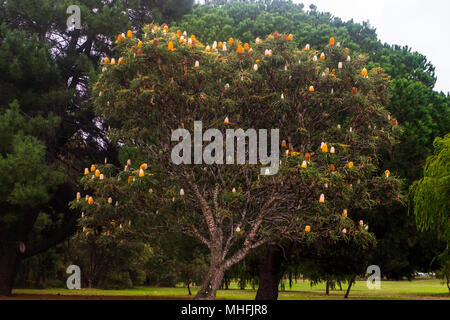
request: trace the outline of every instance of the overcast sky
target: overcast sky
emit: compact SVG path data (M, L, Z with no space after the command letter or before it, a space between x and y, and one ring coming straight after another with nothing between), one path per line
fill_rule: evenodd
M293 0L297 3L303 3L308 10L311 3L315 4L319 11L329 12L335 16L339 17L346 21L352 19L356 22L369 21L371 25L376 28L379 39L390 44L406 45L426 56L436 68L437 81L435 90L439 91L450 92L450 0L444 0L329 0Z

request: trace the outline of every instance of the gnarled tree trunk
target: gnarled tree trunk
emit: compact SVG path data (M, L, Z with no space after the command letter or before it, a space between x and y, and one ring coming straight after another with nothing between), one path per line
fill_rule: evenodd
M222 282L225 272L224 267L219 265L211 265L210 270L202 286L194 298L194 300L213 300L216 298L216 294Z
M263 206L247 232L244 237L244 240L240 248L235 251L234 254L230 252L236 239L235 234L245 220L246 213L242 215L242 220L236 223L227 234L226 238L224 238L224 215L220 213L221 211L219 204L219 184L216 184L213 194L213 206L212 207L201 193L198 186L194 181L190 173L184 169L184 175L188 184L191 186L194 196L193 200L199 203L199 207L208 230L208 236L202 236L194 225L190 225L190 231L188 234L195 236L209 248L211 254L209 271L200 289L194 299L197 300L214 300L222 282L226 271L236 264L243 260L251 251L266 243L267 239L259 237L258 233L265 216L271 210L275 210L271 207L275 201L275 197L271 197Z

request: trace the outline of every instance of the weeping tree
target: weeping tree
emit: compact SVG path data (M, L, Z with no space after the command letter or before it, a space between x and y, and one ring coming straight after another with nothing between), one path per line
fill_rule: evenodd
M450 291L450 222L448 209L450 205L449 185L450 141L450 136L449 134L442 138L436 138L434 145L434 154L427 159L424 169L424 177L413 184L410 189L410 193L414 212L419 230L423 231L430 230L437 233L438 237L447 243L444 251L437 256L441 269L440 273Z
M130 30L125 37L119 35L113 57L106 57L98 81L94 84L95 106L98 116L107 124L109 137L113 141L135 146L146 160L137 163L130 160L123 169L104 166L86 168L83 183L89 195L80 194L76 205L81 206L85 216L101 217L101 212L117 201L118 218L127 220L133 236L149 236L168 231L182 232L197 239L210 250L210 266L196 299L214 299L226 271L260 246L284 240L306 242L325 234L338 239L351 236L355 223L342 212L399 198L398 182L388 171L378 167L378 152L380 147L393 144L397 125L384 108L388 98L386 89L387 77L380 69L366 71L364 57L351 57L348 49L335 45L333 37L323 51L297 50L292 35L273 33L264 40L257 39L251 44L231 39L204 45L192 35L173 30L167 26L147 25L140 39L135 38ZM105 227L110 216L106 215L102 223ZM363 228L359 234L369 234Z

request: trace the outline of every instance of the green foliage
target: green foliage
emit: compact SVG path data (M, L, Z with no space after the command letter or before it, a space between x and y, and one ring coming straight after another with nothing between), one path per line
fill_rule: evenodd
M449 213L448 209L450 205L450 133L443 138L436 138L434 145L435 150L434 155L429 157L424 168L424 177L411 186L411 194L414 207L414 211L418 226L422 230L433 230L449 243L450 239L450 226Z
M49 133L50 130L55 130L59 124L54 116L61 113L61 111L71 94L61 86L61 80L59 71L54 61L48 52L50 48L45 44L38 41L29 39L25 32L8 29L5 25L0 25L0 85L2 89L0 92L0 105L4 111L13 100L18 100L21 110L31 118L32 124L35 128L34 134L42 136ZM48 123L45 123L41 117L48 117Z
M170 23L181 18L184 15L190 12L194 4L194 0L147 0L141 2L145 3L145 5L150 11L154 22L162 24L163 23Z
M18 269L15 283L15 287L28 288L59 288L66 287L67 274L66 270L70 263L67 258L69 252L67 243L63 243L53 247L47 251L40 254L34 255L27 259L23 260ZM53 214L50 210L50 213L45 212L41 212L37 218L32 231L29 236L34 241L38 243L44 241L52 236L53 232L65 224L64 217L64 213Z
M57 248L52 248L43 254L37 255L23 261L20 266L15 283L15 288L35 288L39 289L48 288L62 288L66 287L67 274L66 271L67 265L63 259L64 253L61 247Z
M182 234L176 234L168 233L155 238L150 241L153 250L153 254L147 265L148 275L148 284L166 287L170 286L174 287L179 284L183 283L187 286L192 284L201 285L205 274L208 272L208 257L207 253L198 242Z
M299 261L299 272L305 277L310 280L312 284L317 284L321 282L332 281L346 282L353 276L364 276L369 262L368 258L376 243L374 235L361 234L351 240L343 241L334 241L331 239L322 239L322 241L316 241L311 247L304 247L300 254Z
M422 162L425 156L431 153L431 149L430 140L434 139L434 135L436 123L431 113L433 109L432 100L433 93L423 83L402 78L392 82L393 90L393 95L391 108L400 119L403 119L402 124L404 130L402 139L402 143L395 151L394 157L391 162L405 177L415 177L422 166Z
M10 109L4 111L0 116L0 133L1 141L0 170L5 173L0 185L0 202L4 209L0 217L0 222L13 221L23 219L24 209L38 207L46 203L50 200L52 193L57 186L63 182L63 174L54 170L45 163L45 147L42 142L30 134L33 130L33 125L40 123L37 121L32 121L31 126L27 123L19 110L18 102L12 104ZM43 118L41 122L47 122Z
M152 249L141 242L125 240L119 236L107 236L95 231L93 232L79 232L72 240L71 246L69 249L69 259L71 264L75 264L80 266L82 272L81 276L83 283L83 287L88 287L114 289L130 288L134 286L140 286L144 284L146 280L146 276L145 267L152 255Z
M118 159L120 164L125 167L127 164L128 160L131 160L132 163L143 163L145 159L144 158L139 152L139 151L136 147L132 146L125 145L119 149L118 155Z
M425 56L417 52L412 52L410 47L401 47L396 45L390 46L386 44L382 46L378 45L373 57L374 64L377 64L383 67L392 79L407 79L413 82L420 82L428 88L433 88L436 82L435 67L429 62Z
M436 138L434 145L434 154L427 159L424 169L424 177L413 184L410 189L412 204L418 227L422 231L430 230L438 235L446 244L446 249L436 257L441 267L439 274L445 280L450 291L449 253L450 239L450 221L449 217L450 197L450 133L443 138Z
M434 272L438 269L438 265L432 262L434 257L441 252L445 247L445 243L438 240L435 233L430 231L422 233L417 231L417 229L414 216L405 214L405 206L393 205L387 208L377 208L377 210L358 212L356 216L357 219L363 219L369 223L370 229L377 237L377 245L371 256L370 264L378 265L381 269L383 278L394 280L412 279L416 276L416 272L426 272L430 273Z
M45 144L52 139L60 124L59 112L69 97L69 92L62 87L58 70L48 51L48 47L38 41L28 39L25 33L8 29L3 24L0 28L0 85L2 89L0 93L0 134L1 140L0 147L2 172L8 172L2 180L0 195L1 202L6 210L2 211L2 219L9 215L18 215L15 219L23 219L23 208L35 209L49 202L56 187L64 181L63 174L54 167L48 166L48 151Z

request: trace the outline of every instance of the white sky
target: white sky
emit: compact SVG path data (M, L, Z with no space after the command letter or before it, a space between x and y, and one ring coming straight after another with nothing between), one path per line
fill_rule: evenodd
M311 3L317 6L318 11L327 12L346 21L352 19L356 22L369 21L371 26L376 28L379 40L391 44L406 45L426 56L429 61L434 65L437 78L435 90L439 91L450 92L450 5L450 0L342 0L293 0L297 3L303 3L308 11Z

